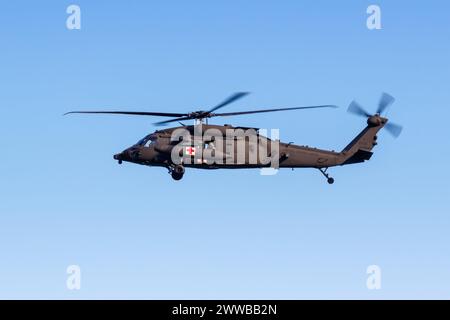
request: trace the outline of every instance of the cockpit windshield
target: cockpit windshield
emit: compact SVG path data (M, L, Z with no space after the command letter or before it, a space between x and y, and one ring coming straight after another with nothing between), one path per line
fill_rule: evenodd
M157 138L156 137L154 134L149 134L151 135L148 135L137 142L136 145L144 147L148 147L153 144L154 144Z

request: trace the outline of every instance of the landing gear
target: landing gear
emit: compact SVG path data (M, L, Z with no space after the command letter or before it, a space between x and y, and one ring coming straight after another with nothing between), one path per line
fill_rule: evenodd
M172 172L171 175L173 179L177 181L182 179L183 175L178 174L174 172Z
M318 168L318 169L327 179L328 184L333 184L335 180L333 179L335 178L330 177L328 173L326 173L326 172L328 168Z
M169 167L169 171L173 179L177 181L182 179L183 176L185 171L184 167L181 165L174 165L176 166Z

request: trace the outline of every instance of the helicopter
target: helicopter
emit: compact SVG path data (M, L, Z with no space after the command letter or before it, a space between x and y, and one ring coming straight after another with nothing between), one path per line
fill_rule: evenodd
M186 113L150 112L146 111L71 111L64 114L103 114L170 117L171 119L153 123L157 126L177 122L180 126L154 131L123 151L116 154L112 157L120 163L127 162L148 166L165 167L174 180L181 180L185 172L185 168L212 169L242 169L274 167L272 163L276 163L275 168L313 168L319 170L330 185L336 181L328 173L328 168L339 166L361 163L370 159L373 154L372 150L377 144L377 133L384 127L395 137L399 136L402 130L402 126L391 122L381 114L396 100L392 96L386 93L382 94L375 114L368 113L357 101L352 101L347 111L366 118L366 127L340 152L282 142L277 139L271 139L261 133L258 128L224 125L214 125L208 124L208 119L213 118L272 112L326 108L337 108L337 105L321 105L285 108L262 109L258 110L218 113L216 111L249 94L248 92L236 92L219 104L206 111L202 110ZM181 121L194 120L194 125L186 125ZM211 131L215 134L204 134Z

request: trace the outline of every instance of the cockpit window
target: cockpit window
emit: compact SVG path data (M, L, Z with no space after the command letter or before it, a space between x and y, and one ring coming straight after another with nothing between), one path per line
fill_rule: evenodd
M156 139L157 139L155 135L151 134L138 141L136 145L148 147L153 144L155 143Z

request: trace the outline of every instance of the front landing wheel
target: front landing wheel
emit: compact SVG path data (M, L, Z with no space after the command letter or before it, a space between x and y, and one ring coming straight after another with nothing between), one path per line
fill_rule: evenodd
M177 181L182 179L183 175L184 174L179 174L175 172L171 172L173 173L171 175L173 179Z
M334 179L330 177L330 178L327 179L328 184L333 184L334 183Z
M174 180L181 180L183 176L185 171L183 166L181 165L176 165L171 171L171 175Z

